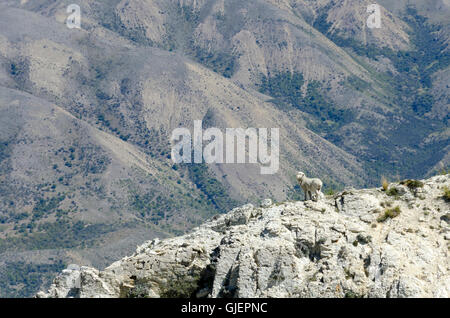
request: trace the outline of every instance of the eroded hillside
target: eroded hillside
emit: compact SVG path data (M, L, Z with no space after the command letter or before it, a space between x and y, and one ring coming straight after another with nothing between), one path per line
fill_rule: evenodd
M79 1L82 15L82 29L66 28L68 1L39 0L35 1L4 0L0 5L0 262L1 296L29 296L66 264L77 263L101 268L132 251L136 244L152 238L182 234L212 215L225 212L245 202L257 203L266 196L278 201L298 198L300 193L293 176L298 169L323 179L327 192L351 186L378 185L382 174L391 179L432 175L449 164L449 71L448 28L445 17L449 9L446 1L414 2L415 7L408 7L406 1L381 1L383 28L373 30L366 27L368 1L180 0L149 0ZM170 133L177 127L192 127L194 120L203 120L204 127L280 127L280 170L276 175L264 176L255 164L174 165L170 157ZM31 278L27 276L32 269L37 274Z

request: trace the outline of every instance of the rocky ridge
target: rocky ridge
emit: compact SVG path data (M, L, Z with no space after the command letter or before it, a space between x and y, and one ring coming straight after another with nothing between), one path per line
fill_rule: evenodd
M248 204L216 217L186 235L162 240L155 239L138 247L135 253L114 263L102 271L89 267L71 265L58 276L47 292L39 292L36 297L408 297L450 297L449 252L449 227L450 205L443 195L450 186L450 173L420 181L412 180L389 184L386 189L348 189L317 202L309 201L275 203L265 199L259 208Z

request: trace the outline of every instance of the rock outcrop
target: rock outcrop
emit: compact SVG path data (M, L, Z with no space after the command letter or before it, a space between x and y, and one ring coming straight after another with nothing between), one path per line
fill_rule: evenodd
M58 276L47 292L39 292L36 297L286 297L450 297L449 253L450 234L449 227L450 205L443 196L444 189L450 187L450 175L434 177L428 180L390 184L386 190L380 189L347 190L319 201L272 203L268 201L259 208L248 204L218 216L184 236L161 240L154 240L139 246L134 254L114 263L101 272L93 268L72 266Z

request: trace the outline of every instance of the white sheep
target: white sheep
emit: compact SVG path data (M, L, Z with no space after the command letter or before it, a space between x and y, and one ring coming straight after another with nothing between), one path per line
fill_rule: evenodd
M321 191L323 184L321 180L317 178L307 178L303 172L297 172L296 178L298 182L305 194L305 201L308 200L319 201L317 200L323 197L323 193Z

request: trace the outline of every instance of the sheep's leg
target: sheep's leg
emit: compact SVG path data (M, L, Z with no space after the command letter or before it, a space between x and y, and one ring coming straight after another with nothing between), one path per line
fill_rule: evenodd
M306 188L302 185L301 186L302 189L304 193L305 198L304 196L304 199L306 202L307 198L307 192Z

